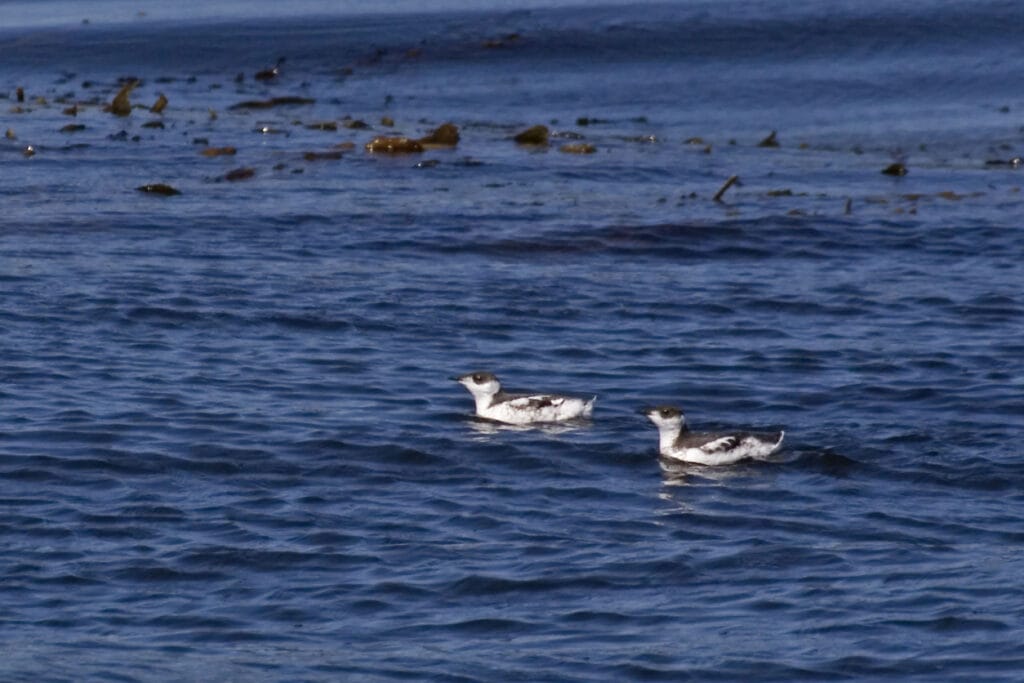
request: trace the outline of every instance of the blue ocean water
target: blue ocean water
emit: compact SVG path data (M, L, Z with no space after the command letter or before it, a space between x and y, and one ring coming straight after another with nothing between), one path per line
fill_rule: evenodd
M944 1L795 4L770 0L550 6L489 3L342 5L225 3L0 2L0 164L0 677L5 681L195 681L1020 680L1024 634L1024 276L1020 155L1024 146L1023 14L1017 3ZM787 448L771 460L723 468L662 468L654 428L635 412L647 403L679 403L696 427L786 428ZM479 368L497 372L509 387L599 395L593 422L566 429L506 429L473 420L470 396L448 377ZM423 135L447 120L460 126L458 147L384 158L362 149L374 135ZM147 107L164 93L167 110L118 118L103 110L126 77L141 79L131 101ZM511 136L536 123L551 127L551 146L517 147ZM278 96L314 101L252 110L234 105ZM163 198L135 188L165 182L182 194ZM594 154L563 154L562 144L592 143ZM229 145L237 153L209 158L201 150ZM283 58L275 80L253 78ZM904 177L880 173L894 161L906 165ZM779 147L758 146L774 130ZM732 174L740 181L711 199Z

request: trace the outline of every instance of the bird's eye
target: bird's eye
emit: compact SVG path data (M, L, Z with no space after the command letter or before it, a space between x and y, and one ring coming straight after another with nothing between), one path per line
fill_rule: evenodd
M663 417L670 417L671 413L672 412L668 409L662 409L660 412Z
M474 374L472 378L474 382L479 384L484 382L484 378L482 374Z

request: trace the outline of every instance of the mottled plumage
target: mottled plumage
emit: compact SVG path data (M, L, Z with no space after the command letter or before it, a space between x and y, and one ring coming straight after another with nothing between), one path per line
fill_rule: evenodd
M662 457L676 461L707 465L731 464L746 458L764 458L777 451L781 446L785 432L735 432L701 433L689 431L683 413L677 408L670 406L660 406L646 409L642 412L659 428L659 452Z
M509 424L522 424L559 422L584 417L590 417L596 397L587 400L579 398L548 394L510 394L502 391L500 383L496 376L488 372L476 372L453 378L468 389L474 398L477 416Z

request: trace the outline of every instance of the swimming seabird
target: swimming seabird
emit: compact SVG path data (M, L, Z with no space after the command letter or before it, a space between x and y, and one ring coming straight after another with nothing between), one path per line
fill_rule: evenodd
M746 458L765 458L780 449L785 432L755 432L735 431L711 433L689 432L683 412L674 406L659 406L643 409L643 413L659 428L659 451L661 456L667 459L705 465L716 465L731 464Z
M474 398L477 416L509 424L524 425L524 424L558 422L591 416L596 397L588 399L549 394L510 394L502 391L500 382L494 374L487 372L474 372L452 378L467 388Z

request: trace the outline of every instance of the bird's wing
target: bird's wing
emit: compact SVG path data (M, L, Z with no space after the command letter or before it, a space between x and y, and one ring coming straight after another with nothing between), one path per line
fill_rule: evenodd
M562 397L546 395L525 395L513 398L508 402L512 407L523 409L527 408L534 409L538 409L548 407L556 407L562 404L566 400Z
M700 449L708 453L713 453L728 450L734 448L738 442L737 436L729 435L713 439L700 446Z

